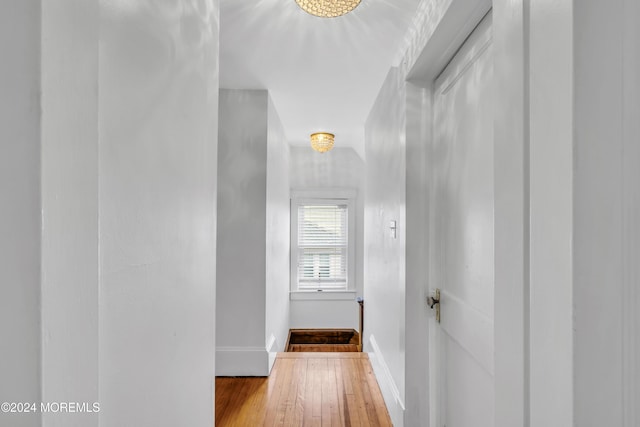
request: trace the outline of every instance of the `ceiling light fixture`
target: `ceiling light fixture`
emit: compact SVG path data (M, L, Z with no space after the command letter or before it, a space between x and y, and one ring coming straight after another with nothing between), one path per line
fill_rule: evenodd
M315 150L321 153L327 152L333 148L334 142L334 134L323 132L317 132L319 133L314 133L310 135L311 143L311 147Z
M295 0L296 2L303 10L312 15L320 17L331 18L340 16L350 12L358 6L361 0Z

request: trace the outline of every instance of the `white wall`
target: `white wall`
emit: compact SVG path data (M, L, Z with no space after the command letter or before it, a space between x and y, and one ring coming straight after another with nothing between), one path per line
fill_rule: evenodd
M530 99L531 235L531 389L531 426L598 425L636 426L638 401L637 314L638 260L638 193L640 186L637 170L640 155L638 151L639 55L640 44L636 32L639 9L636 2L613 2L581 1L572 5L565 2L531 3Z
M347 329L359 330L359 307L355 299L350 297L343 300L339 300L328 298L317 298L306 300L292 300L290 303L290 328L307 328L314 329L318 328Z
M405 395L405 305L406 301L405 278L405 236L408 231L405 220L406 164L406 90L403 76L398 68L392 68L389 73L368 118L365 129L366 167L364 273L365 322L364 350L371 353L372 363L381 386L394 425L402 427ZM393 219L397 225L397 236L393 238L388 225Z
M576 7L574 21L575 59L574 85L575 89L574 192L573 254L575 282L573 291L575 311L574 325L575 379L575 421L577 425L623 425L623 379L622 375L624 320L623 265L622 225L623 169L623 128L620 123L623 118L623 38L624 18L623 0L613 3L581 2L580 7ZM595 340L604 351L593 351L592 344ZM607 82L615 82L620 89L613 91ZM596 408L606 402L606 414Z
M637 30L640 8L636 2L620 0L606 3L588 0L574 5L574 72L573 81L574 95L573 186L574 190L573 249L574 284L573 288L574 320L574 425L638 426L639 418L638 374L639 370L637 350L640 339L637 321L640 247L638 228L640 201L639 149L640 85L640 42Z
M217 318L218 322L216 374L220 376L237 375L268 375L274 361L275 352L284 350L288 329L289 307L288 299L289 265L289 170L288 146L279 118L266 90L235 90L221 89L220 96L218 231Z
M530 277L530 414L532 426L560 426L573 425L573 295L574 278L572 265L573 171L573 28L573 5L569 2L553 1L530 4L530 66L529 70L530 142Z
M624 24L624 63L623 82L625 89L623 97L624 110L623 153L624 187L623 200L623 242L624 252L623 257L625 276L623 307L625 318L624 322L623 387L623 416L625 427L637 425L640 421L640 350L640 317L638 313L640 306L640 265L637 261L640 257L640 187L640 170L637 166L640 161L640 145L637 137L640 133L640 122L634 118L640 117L640 31L636 23L640 20L640 5L635 0L627 0L624 4L625 15Z
M426 309L425 303L428 296L428 263L424 261L429 259L428 237L429 219L429 187L427 177L430 169L428 147L430 136L428 132L431 127L431 94L429 90L406 83L406 229L411 231L406 233L405 331L405 376L405 403L404 424L408 426L427 426L430 419L430 409L425 403L430 401L428 369L429 371L428 337L423 328L428 324L431 311Z
M3 198L10 203L1 210L8 232L3 231L2 261L3 290L9 290L2 307L3 325L13 325L18 337L3 333L3 369L0 381L3 401L100 403L100 414L47 414L3 416L0 424L85 426L96 425L213 425L214 405L215 213L218 76L218 2L176 2L171 5L143 2L134 5L95 1L67 0L52 3L18 2L3 9L2 42L13 40L3 51L13 67L3 67L3 82L10 82L2 104L2 117L11 120L2 126L3 138L16 144L5 144L7 164L2 166Z
M209 426L213 425L214 371L216 177L218 81L218 1L116 2L100 1L99 21L86 23L100 28L99 68L99 149L98 153L100 265L99 337L100 365L99 379L100 425Z
M98 265L98 80L99 6L96 1L69 0L42 3L42 210L43 214L42 227L42 402L76 401L93 403L99 402L98 389L99 354L98 313L99 276ZM43 424L50 426L98 426L98 413L64 414L42 413Z
M41 222L40 177L40 1L28 0L16 2L5 2L0 18L0 50L2 54L2 65L0 69L0 174L0 334L0 352L2 360L0 367L0 401L41 401L41 389L40 277L40 226ZM0 425L20 426L41 426L39 414L0 414Z
M363 290L364 192L364 162L354 150L337 146L327 153L317 153L309 147L299 147L295 146L291 148L290 173L290 184L292 191L316 191L329 195L332 190L355 190L356 195L355 208L356 212L355 225L356 229L355 266L356 295L362 295ZM291 300L290 328L350 328L359 330L359 307L355 299L338 300L329 298L313 298L315 299ZM340 143L338 134L336 143Z
M269 370L265 341L266 291L266 224L267 166L268 92L261 90L234 90L220 89L220 109L218 185L217 315L216 346L217 350L216 375L267 375Z
M272 101L269 96L267 112L268 116L267 143L266 218L266 308L265 333L267 350L270 354L270 359L274 359L277 351L283 351L287 339L289 327L289 224L290 214L289 191L289 145L284 134L284 130Z
M500 88L494 95L494 117L500 120L494 120L494 257L495 298L494 302L495 382L495 422L498 427L526 426L529 420L528 383L528 365L529 339L528 332L529 278L529 240L528 171L524 168L528 159L528 136L524 135L528 123L528 107L525 103L528 85L528 72L526 66L528 31L524 23L528 16L528 6L522 1L493 1L493 37L494 77Z

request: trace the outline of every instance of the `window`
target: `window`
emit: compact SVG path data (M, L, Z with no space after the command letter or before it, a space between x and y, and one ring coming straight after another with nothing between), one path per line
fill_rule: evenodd
M353 246L350 236L352 230L350 214L350 207L351 203L349 199L294 199L292 203L292 291L344 291L349 289L352 284L350 280Z

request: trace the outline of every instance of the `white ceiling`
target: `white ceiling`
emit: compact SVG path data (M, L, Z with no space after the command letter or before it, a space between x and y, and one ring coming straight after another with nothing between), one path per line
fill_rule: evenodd
M361 4L351 13L335 18L321 18L312 16L301 10L294 0L220 0L220 84L222 88L268 89L284 127L289 142L293 145L307 145L309 134L315 131L328 131L336 134L336 146L351 146L362 155L364 151L364 123L390 67L399 63L406 43L404 39L420 0L361 0Z

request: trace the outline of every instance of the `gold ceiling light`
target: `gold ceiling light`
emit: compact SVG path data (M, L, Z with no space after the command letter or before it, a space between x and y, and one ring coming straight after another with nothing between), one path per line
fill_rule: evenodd
M310 14L315 16L322 17L331 18L340 16L350 12L358 6L361 0L296 0L297 4L305 11Z
M311 147L315 150L321 153L327 152L333 148L334 142L334 134L323 132L317 132L319 133L314 133L310 135L311 143Z

